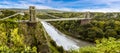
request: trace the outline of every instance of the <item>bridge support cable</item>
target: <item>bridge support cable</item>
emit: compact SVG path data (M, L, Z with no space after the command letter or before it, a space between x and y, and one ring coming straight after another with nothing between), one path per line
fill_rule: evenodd
M1 19L0 20L3 20L8 19L19 14L21 15L25 15L22 13L17 13L10 16L6 17L5 17Z
M61 18L56 16L55 16L44 12L42 13L44 14L54 18Z
M63 17L54 16L54 15L52 15L45 12L42 12L44 14L54 18L58 19ZM88 13L87 18L90 18L90 14ZM76 18L76 17L72 17L72 18ZM84 17L86 17L85 15ZM78 17L78 16L77 16Z
M89 19L90 20L92 18L61 18L59 19L37 19L40 21L62 21L69 20L67 21L72 20L82 20Z

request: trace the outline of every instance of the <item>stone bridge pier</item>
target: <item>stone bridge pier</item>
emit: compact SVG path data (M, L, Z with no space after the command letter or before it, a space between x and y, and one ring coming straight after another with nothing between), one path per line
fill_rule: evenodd
M80 24L82 25L87 24L92 20L90 19L82 19L84 20L80 20ZM91 18L90 12L88 11L89 12L85 12L84 17L85 18Z
M21 32L19 33L23 33L23 34L25 38L24 43L28 45L29 46L33 47L36 46L37 50L38 53L50 53L50 49L46 39L43 32L42 24L36 20L36 13L35 6L30 6L29 9L29 21L24 22L24 21L19 23L19 28Z
M90 23L91 19L83 19L85 20L80 20L80 24L82 25Z

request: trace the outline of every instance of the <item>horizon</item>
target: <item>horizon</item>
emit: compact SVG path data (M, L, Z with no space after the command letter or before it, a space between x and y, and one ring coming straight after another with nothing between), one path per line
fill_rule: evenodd
M4 0L0 0L0 8L13 8L24 9L28 9L30 5L31 6L34 6L38 9L48 9L57 10L66 11L81 12L89 11L92 12L120 12L120 5L119 7L120 3L120 0L106 0L108 1L103 0L99 1L95 0L83 0L85 1L79 0L29 0L31 1L27 0L23 1L25 0L6 0L8 1Z

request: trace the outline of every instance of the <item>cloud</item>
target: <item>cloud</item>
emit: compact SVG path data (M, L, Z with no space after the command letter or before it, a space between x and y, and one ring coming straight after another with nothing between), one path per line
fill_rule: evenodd
M120 13L120 0L106 0L108 1L104 0L99 0L101 1L95 0L75 0L71 1L69 0L69 2L66 0L67 1L63 0L18 0L20 1L16 0L14 1L10 0L12 1L8 0L3 0L1 1L0 2L0 8L28 8L30 6L36 6L36 8L41 9L53 9L67 11L77 11L75 12L84 11L94 11L95 12L97 11L101 12L99 11L104 12L115 11L119 11Z
M120 12L120 10L118 9L114 9L110 8L112 9L108 8L102 8L100 9L85 9L81 10L82 12L86 11L95 12Z

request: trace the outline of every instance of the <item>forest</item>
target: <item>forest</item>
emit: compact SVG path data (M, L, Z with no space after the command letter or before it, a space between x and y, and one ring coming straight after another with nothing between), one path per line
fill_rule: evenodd
M81 40L85 40L86 41L95 43L95 46L89 46L81 48L80 48L79 52L73 51L73 53L118 53L120 52L119 48L118 44L119 46L120 30L120 13L97 13L99 12L93 13L92 11L91 16L92 20L87 24L81 24L81 21L80 20L76 21L78 20L74 21L62 21L48 22L50 23L59 30L64 33L68 35ZM54 15L58 17L65 18L79 17L81 18L82 16L83 18L85 13L74 13L68 12L66 13L50 13L48 14ZM44 15L41 16L43 16L42 19L44 19ZM113 50L114 49L116 50Z
M120 39L119 41L120 35L120 13L105 13L91 12L91 16L92 20L89 23L80 25L81 20L75 21L65 21L49 22L50 23L59 30L63 33L75 38L78 39L94 43L96 44L93 46L89 46L83 47L77 50L75 50L65 51L62 46L57 46L55 42L49 36L44 30L41 23L39 24L34 28L30 27L27 24L23 23L18 23L13 21L22 20L27 20L29 19L29 15L26 11L24 16L20 15L15 16L5 20L0 20L0 52L3 53L40 53L38 52L45 53L119 53L120 51ZM69 12L66 12L62 13L47 13L61 18L63 18L84 17L85 12ZM0 19L14 14L18 12L14 11L8 10L1 10L2 14L0 14ZM37 16L38 17L42 19L47 19L54 18L49 16L48 16L43 13L38 13ZM29 33L29 31L31 32L32 30L32 33Z
M120 38L120 26L119 28L120 24L120 18L102 18L98 19L92 19L90 23L82 25L81 26L80 21L63 21L55 22L51 22L53 25L64 33L77 38L80 39L81 39L94 42L96 39L103 38L113 37L116 38Z
M102 38L106 38L110 37L119 38L120 32L120 26L119 28L120 24L120 13L104 13L93 12L89 13L92 15L90 17L92 18L89 23L85 24L81 24L81 21L80 20L70 21L61 21L49 22L62 32L76 38L85 40L94 42L96 39ZM83 13L77 12L79 13L64 12L66 13L48 13L57 17L64 18L70 18L77 17L81 18L85 16L83 15L86 13L81 12ZM41 16L39 15L38 17L43 17L40 19L45 19L44 17L46 16L42 15Z
M39 52L44 53L60 53L58 52L62 53L65 52L61 46L57 46L56 44L48 35L44 30L44 28L43 28L41 23L39 22L35 24L37 24L35 28L33 27L29 27L30 23L29 22L27 23L22 22L24 23L15 22L15 21L22 20L28 20L29 18L29 14L26 12L23 13L26 15L21 15L19 14L10 18L5 20L0 20L0 35L1 33L0 38L0 53L41 53ZM10 10L9 10L4 10L0 11L3 13L0 16L1 19L3 18L14 14L18 12ZM33 33L30 33L31 32Z

